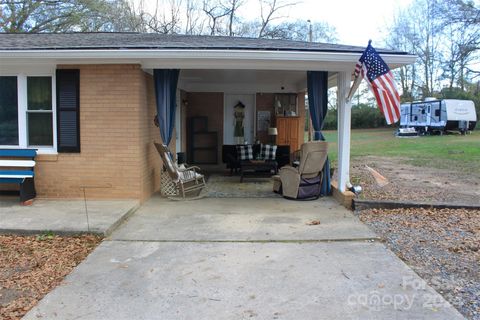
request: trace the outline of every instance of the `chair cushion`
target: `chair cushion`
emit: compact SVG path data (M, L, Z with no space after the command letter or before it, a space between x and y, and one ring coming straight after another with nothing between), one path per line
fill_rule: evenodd
M262 144L261 147L261 158L265 160L275 160L276 158L276 156L277 146L275 145Z
M237 145L237 155L240 160L253 160L253 150L252 145Z
M181 171L179 172L180 180L183 180L181 181L186 182L197 179L201 179L203 176L202 174L198 173L193 170L184 170L186 171Z

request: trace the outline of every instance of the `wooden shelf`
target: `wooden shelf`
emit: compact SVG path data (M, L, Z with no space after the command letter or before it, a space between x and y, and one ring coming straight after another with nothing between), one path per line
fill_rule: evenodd
M208 131L208 117L193 117L189 119L188 150L188 161L192 164L218 164L218 133L215 131Z

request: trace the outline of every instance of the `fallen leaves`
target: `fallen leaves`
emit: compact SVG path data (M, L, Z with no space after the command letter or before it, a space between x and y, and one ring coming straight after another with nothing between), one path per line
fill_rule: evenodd
M19 319L29 310L46 294L61 282L65 276L89 254L102 239L92 235L86 235L74 237L60 237L50 233L37 236L0 236L0 318L7 320Z
M480 253L478 249L480 241L480 210L411 208L413 209L377 209L363 210L359 212L359 218L374 229L375 231L398 256L408 264L446 299L468 318L473 319L479 319L480 313L480 301L477 296L480 291Z
M321 224L320 220L313 220L311 221L306 223L306 225L311 225L309 226L315 225L319 225Z

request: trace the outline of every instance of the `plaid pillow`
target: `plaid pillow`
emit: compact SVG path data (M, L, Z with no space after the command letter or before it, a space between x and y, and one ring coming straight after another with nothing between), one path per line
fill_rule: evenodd
M253 160L253 150L252 145L238 145L236 146L237 150L237 155L240 160Z
M275 160L276 158L276 154L277 146L275 145L266 145L262 144L261 147L261 158L265 160Z

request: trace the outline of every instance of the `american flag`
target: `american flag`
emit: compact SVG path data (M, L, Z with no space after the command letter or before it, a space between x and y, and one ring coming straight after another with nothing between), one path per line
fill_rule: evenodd
M354 73L356 80L360 75L366 80L376 99L378 105L381 111L384 115L388 124L396 123L400 118L400 97L394 81L394 76L387 65L372 46L370 42L357 63Z

